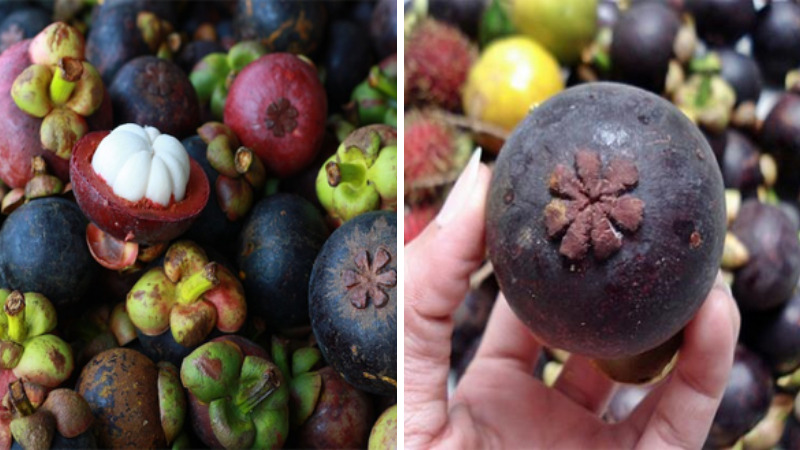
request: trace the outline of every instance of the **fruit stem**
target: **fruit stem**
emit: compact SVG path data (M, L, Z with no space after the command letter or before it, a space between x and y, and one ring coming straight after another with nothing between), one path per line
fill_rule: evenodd
M346 183L360 186L364 184L366 179L366 169L363 165L350 163L345 163L333 161L326 164L325 168L329 185L332 187L336 187L342 183Z
M25 391L23 382L19 378L9 384L8 389L9 399L14 411L21 417L26 417L32 415L35 411Z
M8 337L13 341L19 343L23 343L27 337L27 328L25 322L25 302L24 295L18 291L13 291L7 298L4 306L4 310L8 320Z
M179 281L176 287L176 294L178 303L186 305L194 303L205 293L219 284L219 280L216 275L217 267L217 262L212 262L205 265L202 269Z
M60 60L49 87L50 96L53 103L57 105L61 105L67 102L72 94L77 82L80 78L83 72L83 67L82 62L74 58L65 57Z
M248 414L265 399L276 390L280 387L280 381L274 370L267 370L264 374L258 381L258 385L254 388L250 390L251 394L235 404L238 409L245 414Z

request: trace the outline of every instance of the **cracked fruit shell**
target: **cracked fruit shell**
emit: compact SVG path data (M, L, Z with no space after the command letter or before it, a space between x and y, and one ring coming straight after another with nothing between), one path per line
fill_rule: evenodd
M725 232L725 210L722 178L714 156L702 134L679 110L663 99L638 88L612 83L596 83L568 89L534 110L513 133L500 152L490 189L487 217L487 247L502 291L517 315L544 343L593 358L612 359L632 357L659 346L681 331L700 306L710 290L719 267Z
M70 169L71 181L76 200L86 216L100 228L117 239L145 244L152 244L171 240L185 232L204 208L208 200L210 190L208 180L201 166L189 157L190 168L189 177L183 200L173 201L165 207L153 206L153 202L146 199L134 203L115 194L112 189L92 168L92 158L100 143L109 132L95 132L85 136L75 145Z

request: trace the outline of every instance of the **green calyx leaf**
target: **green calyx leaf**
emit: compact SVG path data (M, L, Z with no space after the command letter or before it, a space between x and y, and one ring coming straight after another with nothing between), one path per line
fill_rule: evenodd
M368 179L373 183L381 198L384 205L389 204L397 205L397 150L396 145L392 145L383 148L375 162L370 168L368 172Z
M161 424L168 444L174 441L182 430L184 424L186 413L186 400L178 372L177 368L169 362L160 362L157 381Z
M61 158L68 160L71 156L73 148L76 142L88 132L88 125L84 118L70 109L63 107L59 107L53 109L50 113L45 116L40 127L40 138L43 148L51 151Z
M169 328L170 312L177 301L175 293L175 284L170 281L161 268L153 268L148 271L136 282L126 298L126 309L132 323L146 335L154 336L162 333Z
M365 81L356 86L350 98L354 103L356 110L359 125L367 125L371 124L382 123L387 109L389 106L389 99L382 93L369 85L368 81Z
M223 447L227 449L252 448L256 437L256 430L253 421L248 415L242 414L230 400L226 398L222 398L214 400L210 403L208 412L211 420L211 424L214 435Z
M292 376L294 377L309 372L322 358L321 353L316 347L304 347L295 351L292 355Z
M208 102L217 86L224 84L230 70L226 54L222 53L211 53L202 58L189 75L190 82L194 87L197 93L199 100L204 104Z
M322 382L321 376L315 371L310 373L303 373L293 378L290 386L291 394L291 406L290 410L292 414L291 421L293 428L301 425L310 417L314 410L318 401L321 392Z
M213 329L217 321L217 315L215 307L208 302L204 301L199 301L191 304L184 304L178 303L172 309L170 315L170 329L173 337L176 342L188 348L194 347L203 342Z
M281 408L287 405L288 399L288 389L278 366L266 359L254 356L245 356L243 363L238 386L232 400L242 413L249 413L256 410Z
M74 362L71 347L59 337L48 334L29 338L24 344L24 351L13 371L17 377L48 387L56 387L70 376L74 367Z
M180 372L181 384L201 401L205 403L210 403L214 400L226 397L236 387L244 357L238 346L229 342L209 342L197 348L183 360Z
M53 71L48 66L35 64L26 68L17 77L11 87L11 95L15 103L21 110L34 117L43 118L52 110L53 104L49 95L49 88L53 75Z
M229 67L233 72L238 73L246 66L267 53L267 48L258 41L243 41L234 45L229 51L227 57L227 62Z

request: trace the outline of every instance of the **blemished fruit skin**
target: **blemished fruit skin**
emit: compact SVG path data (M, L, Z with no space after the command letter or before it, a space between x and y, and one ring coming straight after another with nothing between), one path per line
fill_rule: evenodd
M667 341L685 326L706 298L718 271L725 233L725 208L722 178L715 157L699 129L668 101L640 89L615 83L595 83L571 88L539 106L518 126L499 153L490 188L487 211L487 248L502 292L517 315L542 341L557 348L595 358L614 359L638 355Z

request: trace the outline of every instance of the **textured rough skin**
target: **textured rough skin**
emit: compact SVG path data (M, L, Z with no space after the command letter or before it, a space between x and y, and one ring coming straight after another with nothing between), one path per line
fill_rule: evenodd
M260 40L270 52L289 52L297 54L310 54L322 43L327 21L327 17L325 9L320 2L305 1L301 2L286 2L239 0L236 4L233 27L236 31L237 40Z
M0 128L0 180L12 187L23 187L32 176L31 161L34 156L40 155L44 156L49 171L63 180L68 180L69 172L69 160L61 159L52 152L42 149L39 132L42 120L28 115L17 107L10 94L11 86L18 75L32 63L27 53L31 40L25 40L9 48L0 55ZM98 111L86 118L90 130L105 130L113 127L110 96L106 93Z
M142 243L153 243L166 242L177 237L187 230L201 213L207 202L210 194L208 180L200 164L190 157L190 174L185 197L182 201L172 203L166 208L147 208L119 197L113 191L94 171L91 165L91 160L99 144L109 132L97 132L86 135L76 143L70 169L73 191L78 204L90 220L100 228L118 239Z
M244 145L252 149L261 159L268 171L284 179L299 172L313 161L322 144L327 114L326 94L314 68L295 56L287 53L274 53L265 55L247 66L235 79L230 88L224 111L224 121L236 134ZM271 110L280 114L271 125Z
M487 245L501 289L518 316L545 342L556 347L592 357L606 359L632 356L656 347L677 333L695 313L710 290L719 266L725 231L725 210L722 180L714 155L699 130L670 103L643 90L612 83L596 83L570 89L537 107L517 128L500 152L491 185L487 213ZM549 183L557 165L572 168L579 150L599 152L604 168L614 159L631 160L638 170L638 182L626 192L644 202L643 218L636 231L627 231L612 221L623 235L619 249L605 259L596 257L596 249L575 260L560 254L561 238L549 238L543 210L555 197Z
M397 233L395 212L380 211L362 214L346 222L331 235L316 260L309 285L309 309L312 327L321 351L331 366L350 383L362 390L381 395L392 395L396 393L397 364L396 349L397 305L397 286L383 288L389 299L385 305L377 307L371 297L364 308L355 307L351 302L343 273L354 268L356 257L365 250L369 252L372 262L377 248L385 248L390 254L391 258L381 272L397 271L397 252L396 245Z
M166 441L161 425L159 414L157 382L158 369L152 361L137 351L124 348L118 348L103 352L93 358L84 368L76 384L77 391L89 404L96 419L95 425L99 446L103 448L162 448L166 446Z

